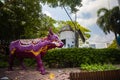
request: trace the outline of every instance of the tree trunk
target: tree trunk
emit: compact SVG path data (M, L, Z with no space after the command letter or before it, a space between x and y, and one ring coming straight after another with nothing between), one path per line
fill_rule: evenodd
M77 47L78 49L79 45L78 36L78 32L76 30L75 32L75 47Z
M117 45L118 49L120 49L120 46L118 42L118 37L116 32L114 32L115 38Z

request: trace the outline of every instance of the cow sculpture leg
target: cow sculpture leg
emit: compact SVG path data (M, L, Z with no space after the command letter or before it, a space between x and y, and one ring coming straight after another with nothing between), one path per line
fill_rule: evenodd
M9 69L7 70L13 70L13 68L11 67L13 67L14 55L10 54L9 57Z
M37 69L39 72L40 70L42 75L46 74L45 69L42 62L41 57L41 55L37 55L39 56L36 56L37 65Z
M14 55L10 54L9 57L9 66L8 70L12 71L13 70L12 66L13 68L14 60ZM21 64L22 69L25 70L26 70L26 68L24 64L23 63L24 58L23 60L23 58L19 58L19 60Z
M24 60L24 58L21 58L18 60L22 61L20 63L23 70L26 70L26 68L23 62Z

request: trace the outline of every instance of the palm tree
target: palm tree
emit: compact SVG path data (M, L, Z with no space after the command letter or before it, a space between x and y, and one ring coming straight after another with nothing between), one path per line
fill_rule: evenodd
M117 42L119 41L117 41L120 36L120 10L118 6L114 7L114 8L109 10L105 8L103 8L99 9L97 13L98 17L97 22L98 26L102 29L105 34L107 34L111 32L113 32L115 34L115 38L119 48L120 44L120 43Z

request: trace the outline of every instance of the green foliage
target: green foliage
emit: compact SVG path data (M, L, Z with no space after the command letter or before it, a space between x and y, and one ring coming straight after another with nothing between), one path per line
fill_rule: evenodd
M52 7L59 7L57 6L61 7L65 7L63 6L68 7L71 9L71 12L75 12L79 10L76 8L77 6L80 7L82 6L81 2L83 1L81 0L68 0L70 1L66 0L41 0L41 3L47 4Z
M33 5L26 0L21 1L17 0L16 2L16 0L10 3L11 4L6 4L10 1L5 0L7 1L3 0L6 1L2 4L6 5L6 6L0 9L0 15L1 13L0 18L0 26L1 30L0 28L1 31L0 31L2 34L0 36L1 38L6 40L7 37L8 41L10 39L16 39L21 38L21 35L23 35L25 30L25 27L29 25L30 24L31 26L31 17L35 17L36 13L34 12L35 15L30 15L34 13L29 11L33 11L31 9L34 8L34 4ZM32 9L34 10L36 9ZM25 5L26 4L28 5ZM31 5L31 8L30 7Z
M103 32L107 34L107 33L111 33L109 32L111 31L115 33L118 33L119 35L120 31L120 27L119 29L120 23L117 21L120 21L120 10L118 6L115 7L109 10L105 8L103 8L99 9L97 13L98 17L97 22L98 26L103 30Z
M108 48L117 48L117 45L116 40L113 40L112 44L110 44Z
M5 68L9 66L8 62L9 58L9 56L4 54L1 54L0 52L0 68ZM36 62L35 59L31 58L25 58L24 62L25 66L30 67L35 67L36 66ZM14 60L14 65L12 66L22 66L20 64L20 60L15 57Z
M46 35L50 26L54 27L55 20L49 17L42 13L42 6L40 4L40 0L12 0L14 1L10 0L11 1L7 0L4 0L0 1L0 6L1 4L0 11L0 30L1 34L0 35L0 39L5 40L13 40L23 38L33 38L40 37Z
M30 67L34 67L36 63L36 60L32 58L26 58L24 61L25 65Z
M8 56L5 55L0 53L0 68L3 68L8 67Z
M83 26L82 26L77 22L73 22L77 25L75 26L74 25L72 21L58 21L58 28L59 30L63 27L67 25L70 25L74 31L76 26L77 31L78 30L80 29L81 30L83 34L87 39L90 38L90 33L88 32L92 32L91 31Z
M83 70L92 71L100 71L111 70L115 70L120 68L116 68L118 67L111 65L113 64L89 64L91 65L87 64L81 64L80 68Z
M120 63L120 57L119 59L120 53L120 51L117 49L100 49L84 48L70 48L66 49L56 49L48 51L48 52L43 59L45 59L42 61L45 61L48 66L49 64L49 67L56 67L54 66L61 67L78 67L82 64L100 64L98 63L102 64L106 63L106 64L110 63L112 64L116 64Z

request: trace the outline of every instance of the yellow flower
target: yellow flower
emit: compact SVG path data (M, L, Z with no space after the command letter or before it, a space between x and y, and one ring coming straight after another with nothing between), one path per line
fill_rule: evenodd
M52 73L51 72L49 76L51 80L53 80L55 77L56 76Z

